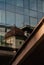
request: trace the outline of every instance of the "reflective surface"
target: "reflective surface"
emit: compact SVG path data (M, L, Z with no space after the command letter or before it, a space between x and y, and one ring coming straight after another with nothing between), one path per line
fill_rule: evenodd
M0 0L0 25L12 26L15 25L18 27L23 27L25 25L30 25L34 27L35 27L38 22L44 15L44 0ZM0 44L1 44L3 37L4 35L5 37L5 32L9 30L6 30L6 28L3 29L3 28L4 27L0 28L0 42L1 40Z
M32 26L35 26L35 22L36 22L36 25L37 23L44 16L44 0L35 0L33 1L33 0L0 0L0 24L3 24L3 25L14 25L15 24L17 27L21 27L25 25L30 24L30 22L32 22L32 20L29 19L32 17L33 18L34 17L34 19L37 19L37 21L34 21L33 23L31 23ZM27 23L27 21L29 22ZM29 17L27 18L27 17ZM18 15L18 16L17 15ZM28 20L27 19L28 19ZM19 23L19 24L18 23ZM17 24L18 24L18 25Z

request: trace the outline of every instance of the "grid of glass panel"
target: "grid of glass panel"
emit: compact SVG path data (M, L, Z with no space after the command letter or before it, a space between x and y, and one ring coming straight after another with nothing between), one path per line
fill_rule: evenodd
M35 26L40 19L44 16L44 0L0 0L0 24L6 25L10 25L10 26L15 24L17 27L21 27L25 25L30 25Z
M0 0L0 25L12 26L15 25L18 27L23 27L25 25L30 25L35 27L38 22L44 15L44 0ZM1 28L0 29L0 40L2 43L2 39L5 34L5 31L9 31L7 30L4 28L5 29ZM1 43L0 42L0 44L1 44Z

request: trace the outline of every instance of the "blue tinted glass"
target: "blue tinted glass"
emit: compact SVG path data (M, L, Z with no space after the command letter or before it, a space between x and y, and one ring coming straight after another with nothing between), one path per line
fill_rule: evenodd
M14 25L15 23L15 13L10 12L6 12L6 24L9 25Z
M24 9L24 15L28 15L29 17L29 10L28 9Z
M1 10L5 10L5 3L2 1L0 1L0 8Z
M1 23L4 24L5 24L5 11L1 10Z
M37 22L37 19L35 18L30 17L30 25L32 26L36 26Z
M5 24L5 11L1 10L0 11L0 24Z
M1 9L0 11L0 24L1 22Z
M17 14L16 15L16 26L18 27L22 27L23 25L23 15Z
M29 16L24 16L24 25L29 25Z
M23 6L23 0L16 0L16 6L24 7Z
M35 10L37 10L36 4L36 0L30 0L30 9Z
M6 4L6 10L10 12L15 12L15 6L8 4Z
M43 13L39 12L38 13L38 18L41 19L43 15Z
M42 1L43 7L43 13L44 11L44 0Z
M12 0L6 0L6 3L12 4Z
M16 7L16 13L18 13L23 14L24 12L23 13L23 8L21 7Z
M11 5L16 5L16 0L6 0L6 3L13 4Z
M0 0L1 1L6 1L4 0Z
M38 11L42 12L43 9L42 4L42 0L38 0Z
M27 9L28 7L28 0L24 0L24 8Z
M37 12L35 11L30 10L30 16L35 17L37 17Z
M44 14L43 12L43 16L44 18Z
M12 5L16 5L16 0L10 0L12 1Z

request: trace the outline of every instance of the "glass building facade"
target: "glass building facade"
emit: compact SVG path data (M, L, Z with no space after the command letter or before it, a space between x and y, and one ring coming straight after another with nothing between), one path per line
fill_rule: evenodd
M0 25L11 26L16 25L18 27L24 27L22 26L27 25L36 26L36 25L40 19L44 16L44 0L0 0ZM0 31L1 32L5 32L5 29L3 29L1 30ZM0 33L1 36L2 33Z
M44 15L44 0L0 0L0 24L3 25L1 24L10 26L15 24L17 27L21 27L25 25L29 25L30 23L31 26L35 26L38 22Z

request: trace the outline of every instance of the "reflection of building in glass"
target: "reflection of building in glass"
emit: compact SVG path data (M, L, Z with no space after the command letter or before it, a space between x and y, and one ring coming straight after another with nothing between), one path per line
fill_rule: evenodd
M28 37L25 36L23 31L15 26L13 27L12 27L10 31L5 34L5 41L8 46L13 48L17 48L17 49L21 47L26 39Z
M4 26L13 26L15 24L17 27L20 27L20 28L26 25L30 25L34 27L35 27L39 20L44 16L44 0L34 0L34 1L33 0L0 0L0 25L4 25ZM4 32L8 30L4 30ZM6 27L4 29L6 29ZM1 34L1 33L0 33ZM5 33L4 34L5 34Z
M31 0L0 0L0 25L11 26L15 25L14 24L18 27L22 27L26 25L30 25L34 27L35 25L36 27L36 25L40 19L44 16L44 0L33 0L35 1Z
M29 37L33 30L35 28L29 25L27 25L21 28L24 32L24 35L27 37Z
M0 45L5 46L5 44L3 40L4 40L5 35L6 31L9 31L11 27L11 26L0 25ZM5 30L5 28L6 28L6 29Z
M44 0L0 0L0 46L6 47L4 46L6 45L7 47L6 41L4 42L5 33L9 31L10 31L10 30L13 26L13 25L17 26L17 27L22 29L22 28L26 26L24 25L29 25L33 27L35 27L38 22L44 15ZM25 31L25 36L27 34L28 36L27 31L26 29L26 31L24 30L25 28L22 30ZM5 64L3 65L8 65L9 64ZM21 40L20 43L21 45ZM4 64L0 64L2 65ZM14 37L13 36L13 38L14 38ZM12 40L13 40L13 39L12 38ZM15 41L15 40L14 39L14 41ZM11 54L11 53L10 52L10 54ZM0 57L1 57L1 56L0 55ZM0 62L1 62L1 61L0 60Z

